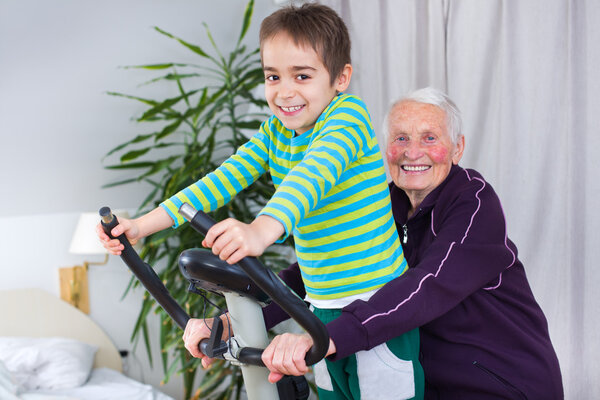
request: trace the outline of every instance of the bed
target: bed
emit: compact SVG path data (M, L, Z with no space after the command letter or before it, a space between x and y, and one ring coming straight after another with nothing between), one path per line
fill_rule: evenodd
M122 374L122 362L119 352L109 338L96 323L85 314L58 298L40 289L0 290L0 400L69 400L80 399L174 400L149 385L143 384Z

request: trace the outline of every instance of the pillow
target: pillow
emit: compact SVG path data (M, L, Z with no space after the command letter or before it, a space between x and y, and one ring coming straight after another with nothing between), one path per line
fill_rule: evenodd
M0 399L18 399L16 396L18 388L14 378L10 373L1 360L0 361Z
M92 368L97 347L73 339L63 338L0 337L0 358L16 380L21 390L27 391L43 389L66 389L80 386L87 381Z

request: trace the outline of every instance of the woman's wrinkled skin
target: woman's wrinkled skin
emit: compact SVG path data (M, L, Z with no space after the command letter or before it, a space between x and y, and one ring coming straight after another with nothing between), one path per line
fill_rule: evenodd
M388 138L386 155L391 176L396 186L405 191L410 200L414 210L430 192L434 189L448 176L451 166L457 164L461 158L464 150L464 139L462 135L454 144L447 129L445 112L437 106L409 101L404 101L395 105L390 112L388 120Z

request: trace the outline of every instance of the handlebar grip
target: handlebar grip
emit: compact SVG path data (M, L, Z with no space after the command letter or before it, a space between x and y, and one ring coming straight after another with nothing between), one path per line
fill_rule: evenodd
M261 349L250 347L243 347L237 355L237 359L241 362L245 364L263 367L265 367L261 357L262 355L263 349ZM199 348L202 353L206 355L210 355L210 346L209 339L202 339L199 344ZM222 355L215 356L219 358L223 358L225 357Z
M130 244L124 233L116 237L125 247L121 254L121 258L140 282L156 301L181 329L185 328L190 317L171 296L152 267L144 262ZM105 233L111 238L115 238L110 231L119 224L117 217L113 215L109 207L102 207L99 211L101 218L101 224Z
M199 343L198 347L201 352L206 355L208 353L210 345L209 343L209 339L202 339Z
M246 257L238 262L243 271L289 315L303 328L309 333L313 340L313 345L306 355L305 360L308 365L314 365L324 357L329 347L329 335L324 324L307 308L303 300L293 294L271 270L266 268L254 257ZM185 202L179 209L179 213L188 220L194 229L205 235L215 222L205 213L197 210Z

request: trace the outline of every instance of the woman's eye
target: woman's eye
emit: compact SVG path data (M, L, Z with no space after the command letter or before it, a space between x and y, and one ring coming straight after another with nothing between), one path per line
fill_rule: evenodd
M436 140L437 139L433 136L431 135L427 135L429 136L425 136L427 137L425 138L427 142L432 142Z
M403 136L400 136L395 139L395 140L399 142L406 142L408 139L407 138Z

